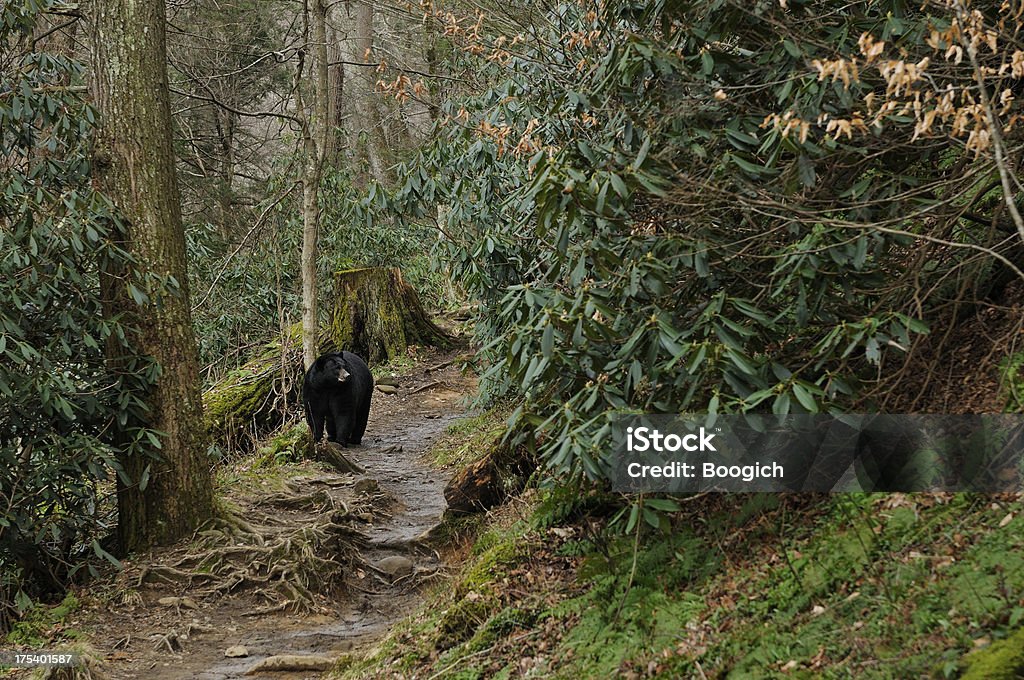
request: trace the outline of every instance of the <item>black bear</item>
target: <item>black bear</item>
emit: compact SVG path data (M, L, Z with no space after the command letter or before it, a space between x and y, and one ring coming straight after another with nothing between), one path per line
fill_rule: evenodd
M366 428L374 382L370 371L363 359L353 353L346 352L330 353L320 356L306 373L303 388L303 397L306 418L315 443L321 439L326 425L327 439L342 446L359 445Z

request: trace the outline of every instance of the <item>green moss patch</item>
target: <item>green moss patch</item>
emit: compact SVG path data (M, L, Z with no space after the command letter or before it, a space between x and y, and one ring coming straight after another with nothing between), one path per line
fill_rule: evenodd
M1007 638L996 642L987 647L970 653L965 659L966 669L962 676L962 680L1014 680L1024 677L1024 629L1019 629Z

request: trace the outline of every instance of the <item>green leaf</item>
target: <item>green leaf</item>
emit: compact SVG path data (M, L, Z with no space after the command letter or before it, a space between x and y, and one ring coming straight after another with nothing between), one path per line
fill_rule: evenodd
M867 339L865 346L865 352L867 360L872 364L879 365L881 360L881 355L878 338L874 336Z
M773 403L772 408L772 412L777 415L789 415L791 402L789 392L782 392L777 397Z
M554 343L554 329L552 324L550 321L545 325L542 337L541 348L544 355L548 357L552 356Z
M757 374L757 370L750 362L745 355L731 348L727 347L725 351L730 360L743 372L752 376Z
M653 509L663 512L676 512L681 510L681 508L675 500L667 498L650 498L645 500L645 505Z
M705 49L701 52L700 56L702 65L702 70L704 75L710 75L714 69L714 60L709 51Z
M611 172L610 177L611 184L616 194L624 199L627 197L628 191L626 185L620 176Z
M798 402L810 413L817 413L819 409L818 405L809 390L799 383L795 382L792 385L792 391Z
M625 533L631 533L636 526L640 515L640 505L635 503L634 503L631 508L628 520L625 529Z
M768 169L762 166L757 165L746 160L735 154L729 154L728 158L746 173L756 177L760 176Z
M798 47L796 44L787 38L782 41L783 46L787 53L791 56L795 58L801 58L804 56L802 51Z
M643 143L642 143L637 156L633 164L634 169L638 169L641 168L647 156L651 146L651 135L645 135Z

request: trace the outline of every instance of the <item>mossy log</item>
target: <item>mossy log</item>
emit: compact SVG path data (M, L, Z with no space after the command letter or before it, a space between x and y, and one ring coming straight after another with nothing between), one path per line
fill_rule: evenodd
M365 268L338 272L335 276L333 302L329 335L335 347L347 349L363 357L371 364L383 362L405 354L410 345L447 347L449 339L445 332L434 324L426 314L414 289L405 282L398 268Z
M445 487L444 494L447 504L447 515L458 515L482 512L501 504L508 496L521 490L536 467L536 461L524 447L517 447L499 440L494 442L489 452L483 457L457 473Z
M409 345L447 346L449 337L428 318L414 289L405 283L398 268L371 268L339 272L336 276L333 303L327 305L331 322L321 335L320 352L347 350L363 356L371 366L405 354ZM295 324L284 340L269 344L261 354L227 376L204 394L205 422L213 442L229 452L250 452L256 441L281 427L300 402L303 371L301 344L301 324Z
M282 426L290 409L298 404L301 397L301 384L303 373L301 342L297 333L292 332L283 351L280 341L273 343L260 355L229 374L204 394L205 424L213 442L226 451L249 452L257 440Z

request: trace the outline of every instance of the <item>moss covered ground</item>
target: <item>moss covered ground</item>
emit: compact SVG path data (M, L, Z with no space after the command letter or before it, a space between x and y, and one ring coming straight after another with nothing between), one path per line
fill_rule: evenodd
M378 648L336 670L335 678L390 677L486 678L523 677L800 678L1019 677L1024 664L1024 551L1020 499L1006 496L897 494L810 496L726 495L695 498L663 533L644 526L639 535L623 535L601 519L599 498L585 517L552 523L565 501L535 490L497 513L458 562L462 566L452 580L440 587L422 611L406 620Z

